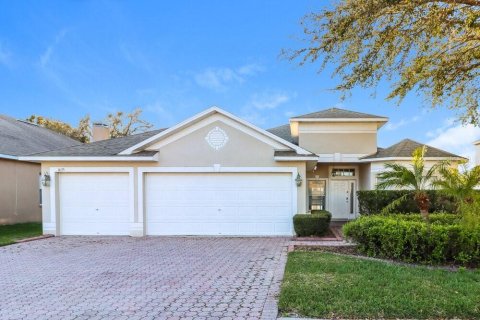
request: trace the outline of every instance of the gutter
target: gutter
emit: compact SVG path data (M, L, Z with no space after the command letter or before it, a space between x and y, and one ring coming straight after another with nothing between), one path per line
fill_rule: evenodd
M19 160L19 157L17 156L10 155L4 154L0 154L0 158L12 160Z
M156 154L153 156L136 156L107 156L103 157L81 156L71 156L67 157L55 156L30 156L20 157L19 160L28 161L48 162L53 161L63 161L72 162L76 161L83 162L89 161L96 162L124 162L128 161L143 162L154 162L158 161L158 155Z

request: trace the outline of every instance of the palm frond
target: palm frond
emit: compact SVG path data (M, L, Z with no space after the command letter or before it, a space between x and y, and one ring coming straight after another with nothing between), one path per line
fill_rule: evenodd
M409 193L404 194L404 195L388 204L388 205L381 210L381 214L385 214L384 215L391 213L403 203L410 195Z

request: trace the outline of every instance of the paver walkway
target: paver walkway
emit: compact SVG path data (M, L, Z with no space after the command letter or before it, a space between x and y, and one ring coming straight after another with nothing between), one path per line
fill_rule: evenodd
M274 297L277 293L283 272L289 238L224 238L160 237L133 238L129 237L56 237L43 240L0 247L0 319L202 319L271 319L276 317L276 305Z

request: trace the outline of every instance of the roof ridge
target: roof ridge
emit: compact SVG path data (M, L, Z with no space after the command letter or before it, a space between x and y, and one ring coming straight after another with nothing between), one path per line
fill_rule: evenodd
M343 112L350 115L354 114L358 116L360 116L364 118L386 118L388 117L370 114L363 112L352 110L336 107L332 107L320 110L311 112L304 114L292 117L290 118L293 119L298 119L310 117L317 118L321 118L317 116L327 113L328 111L333 112ZM326 116L322 118L335 118L336 117L330 116ZM318 117L313 117L315 115ZM341 118L343 117L338 117Z

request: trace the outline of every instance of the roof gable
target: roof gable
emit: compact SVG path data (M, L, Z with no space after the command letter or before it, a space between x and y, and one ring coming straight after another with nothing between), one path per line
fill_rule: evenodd
M426 145L410 139L405 139L387 148L379 148L375 154L369 155L360 159L372 159L395 158L412 158L413 151L424 146L428 147L424 158L452 158L465 159L462 157L443 150L430 146Z
M146 149L154 144L158 144L162 139L169 143L168 139L173 140L176 134L184 130L188 133L189 127L193 127L197 124L210 117L217 115L223 116L223 121L228 121L231 125L236 124L237 128L244 127L249 134L253 135L276 148L288 149L292 149L301 154L311 154L310 152L302 148L267 131L257 127L217 107L212 107L186 120L143 141L126 149L119 153L121 155L128 155ZM221 118L212 118L211 121L218 120ZM205 120L203 124L208 123Z
M49 151L77 145L82 145L82 143L66 136L26 121L17 120L13 118L4 115L0 115L0 154L14 156L14 157L30 155L36 153Z

